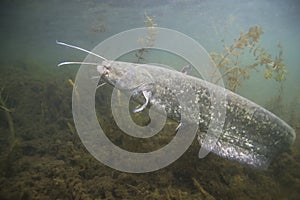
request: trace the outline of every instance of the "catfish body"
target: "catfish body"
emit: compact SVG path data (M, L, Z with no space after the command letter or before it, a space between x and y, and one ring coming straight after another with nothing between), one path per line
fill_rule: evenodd
M207 81L172 70L152 65L137 64L124 62L104 61L100 67L98 65L98 71L103 71L101 67L106 69L106 74L102 78L122 91L129 90L133 91L133 98L142 104L149 104L146 106L152 106L159 112L164 111L170 119L180 122L182 108L186 109L190 114L187 119L193 122L197 121L199 128L198 140L202 146L206 143L205 148L215 154L260 168L267 168L271 160L281 152L288 149L295 139L295 132L289 125L272 113L262 107L239 95ZM221 133L214 136L218 138L216 142L210 145L210 141L204 141L210 123L218 121L221 117L225 117L223 122L217 131ZM196 98L189 101L179 102L176 95L184 92L195 93ZM224 116L219 112L214 110L217 104L222 106L226 111ZM221 95L225 97L222 100L214 99L216 97ZM144 94L150 94L147 98ZM214 130L210 134L214 135ZM200 111L195 113L195 110Z

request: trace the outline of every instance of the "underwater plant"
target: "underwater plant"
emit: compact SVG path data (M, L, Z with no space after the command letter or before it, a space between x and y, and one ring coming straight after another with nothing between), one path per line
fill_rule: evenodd
M11 152L16 144L16 140L17 141L15 136L14 125L13 120L11 114L12 111L9 107L8 109L7 103L8 95L5 97L3 97L3 93L4 89L3 87L0 91L0 107L5 113L6 118L8 123L10 134L9 140L9 144L10 148L9 147L9 152Z
M222 73L221 79L222 77L225 81L225 83L230 91L237 92L238 88L242 85L242 81L250 78L249 73L254 70L258 72L261 67L265 68L264 78L269 79L273 78L278 82L283 82L286 78L286 74L287 72L285 64L283 62L283 49L281 44L278 44L279 52L275 57L272 57L270 53L265 50L259 43L261 35L264 33L260 26L253 26L249 28L248 32L244 33L241 30L239 38L234 39L234 43L230 45L226 45L224 40L222 40L224 49L222 53L211 52L210 54L217 67ZM241 61L241 57L245 54L248 48L248 52L247 56L253 58L253 63L243 65Z
M138 43L141 47L135 54L135 55L137 59L137 63L139 63L143 60L145 60L145 58L143 56L146 51L147 53L147 49L145 48L153 47L154 43L154 42L156 39L156 37L157 33L155 29L157 26L157 25L154 21L155 16L149 17L145 12L144 17L145 15L145 20L144 22L145 24L148 28L147 35L144 37L138 38Z
M79 102L80 98L77 88L77 84L76 86L74 82L72 79L68 79L68 83L72 86L74 93L76 97L77 102Z
M8 125L9 129L9 134L8 141L9 149L4 153L5 161L1 167L5 167L4 168L6 172L8 171L8 167L12 158L12 154L15 148L18 144L19 142L15 135L15 130L12 116L11 115L12 109L8 108L7 102L8 98L8 94L4 97L3 93L4 89L3 87L0 91L0 109L4 111Z

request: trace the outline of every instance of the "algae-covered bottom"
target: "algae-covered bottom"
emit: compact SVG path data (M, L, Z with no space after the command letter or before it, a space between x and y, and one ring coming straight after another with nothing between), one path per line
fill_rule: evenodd
M272 162L268 170L259 170L210 154L205 158L200 160L197 155L199 150L199 146L196 141L182 157L168 167L154 172L142 174L132 174L119 172L102 164L91 156L83 146L73 125L71 102L72 87L67 80L73 78L76 72L75 68L54 69L50 70L29 62L19 62L13 65L1 64L0 73L1 96L5 103L5 110L3 103L0 112L0 199L168 199L297 199L300 195L300 141L298 136L291 150L282 154ZM133 151L142 151L155 149L167 143L172 136L171 130L175 129L177 125L169 121L159 135L153 140L136 139L128 137L117 128L109 109L111 88L106 86L97 92L96 102L101 102L96 105L99 121L108 136L115 144ZM142 124L148 121L140 114L141 119L137 122ZM296 124L294 128L299 132L300 124Z

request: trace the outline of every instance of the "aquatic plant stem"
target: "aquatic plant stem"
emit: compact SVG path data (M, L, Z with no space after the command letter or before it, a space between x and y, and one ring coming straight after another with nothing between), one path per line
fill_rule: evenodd
M8 124L10 133L9 143L10 147L10 151L9 151L10 153L13 149L16 143L15 133L14 129L14 125L12 117L10 113L11 113L11 111L8 107L7 109L6 100L7 98L4 99L2 95L3 88L2 90L1 88L0 97L0 108L4 110Z
M214 200L215 200L215 198L205 190L195 178L192 178L194 185L199 191L202 195L200 196L203 196L203 199Z
M216 83L221 79L231 72L232 71L239 68L238 66L235 66L229 69L220 76L222 77L220 77L215 81Z

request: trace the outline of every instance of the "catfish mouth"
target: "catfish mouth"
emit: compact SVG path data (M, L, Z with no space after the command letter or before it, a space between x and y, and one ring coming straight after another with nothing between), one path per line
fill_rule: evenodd
M108 77L108 76L110 72L111 67L103 65L98 65L97 68L97 70L101 77L104 76L104 77Z
M116 86L118 81L116 77L112 71L112 67L107 65L98 65L97 67L97 71L100 75L100 79L112 86L114 87Z

